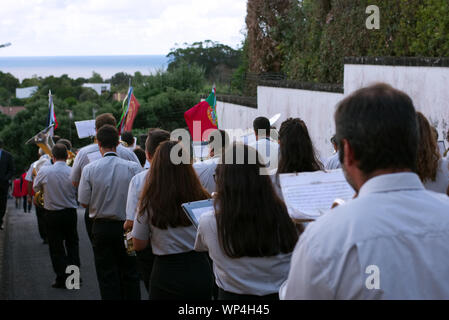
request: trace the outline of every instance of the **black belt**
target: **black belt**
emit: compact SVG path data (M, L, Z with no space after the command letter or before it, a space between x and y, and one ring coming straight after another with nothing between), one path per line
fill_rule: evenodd
M122 225L125 221L120 220L116 220L107 218L94 218L94 222L105 223L122 223Z

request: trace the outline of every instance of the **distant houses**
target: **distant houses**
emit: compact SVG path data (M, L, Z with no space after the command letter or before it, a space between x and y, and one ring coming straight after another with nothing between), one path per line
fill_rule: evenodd
M0 112L8 116L13 117L19 112L26 109L25 108L24 106L0 106Z
M38 86L30 86L32 87L20 88L16 88L16 98L20 99L24 99L29 98L38 90Z
M107 91L111 91L111 84L109 83L86 83L81 86L85 87L90 88L97 92L97 94L101 95L103 92Z

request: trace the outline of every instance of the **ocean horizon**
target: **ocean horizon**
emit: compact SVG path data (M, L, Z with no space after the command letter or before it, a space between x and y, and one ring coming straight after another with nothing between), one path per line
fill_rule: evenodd
M84 78L90 78L94 72L100 74L103 79L108 79L118 72L124 72L133 75L137 70L145 75L149 75L161 70L166 70L168 63L168 58L164 55L103 55L101 56L46 56L12 57L0 57L0 71L6 73L10 73L21 81L25 78L54 76L58 77L65 74L74 79L81 77Z

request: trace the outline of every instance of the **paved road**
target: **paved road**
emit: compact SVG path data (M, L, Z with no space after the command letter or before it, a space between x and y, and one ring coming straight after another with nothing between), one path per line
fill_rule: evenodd
M48 245L43 244L38 232L37 221L34 207L31 213L25 213L20 209L15 209L13 200L9 200L4 232L0 230L0 260L3 244L3 261L0 261L0 273L3 269L0 288L0 298L14 300L96 300L100 298L94 263L92 248L85 229L83 216L85 210L78 209L78 226L81 266L80 270L83 282L80 290L73 290L55 289L51 287L55 277L51 264ZM141 289L143 299L147 299L146 292L142 284Z

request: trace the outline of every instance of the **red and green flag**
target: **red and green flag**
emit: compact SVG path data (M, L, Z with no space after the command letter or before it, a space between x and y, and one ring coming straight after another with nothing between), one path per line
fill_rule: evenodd
M129 87L128 93L123 102L123 107L122 105L123 110L120 121L118 127L119 135L126 131L132 131L133 123L138 112L140 105L135 97L133 93L133 87ZM126 101L129 103L125 106Z
M216 110L216 90L214 86L211 92L207 99L199 103L184 113L184 117L192 137L193 137L193 141L203 141L207 140L209 133L214 129L218 129L218 122Z

